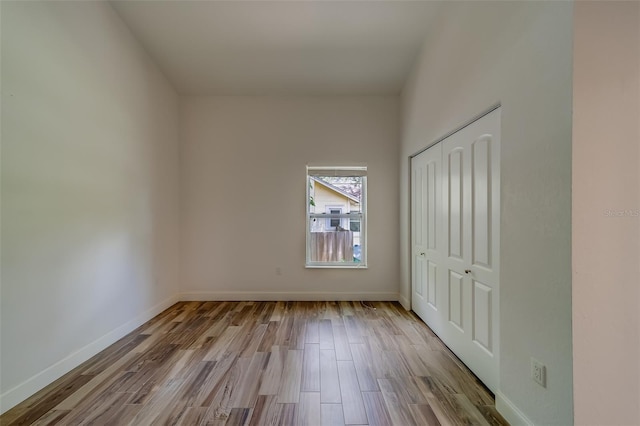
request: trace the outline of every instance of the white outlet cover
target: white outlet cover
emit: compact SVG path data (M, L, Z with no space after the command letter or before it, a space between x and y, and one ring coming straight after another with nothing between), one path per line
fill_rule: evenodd
M546 388L546 366L539 361L534 358L531 358L531 377L533 381Z

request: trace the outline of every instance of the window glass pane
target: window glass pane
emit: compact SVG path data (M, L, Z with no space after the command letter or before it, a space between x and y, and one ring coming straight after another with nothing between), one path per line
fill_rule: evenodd
M349 263L360 262L360 253L359 238L356 238L356 233L349 230L335 231L336 230L321 231L317 231L317 223L324 221L318 218L316 221L310 220L310 247L309 260L312 262L330 262Z

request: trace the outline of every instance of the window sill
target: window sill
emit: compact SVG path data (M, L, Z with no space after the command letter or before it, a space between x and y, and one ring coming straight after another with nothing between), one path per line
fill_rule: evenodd
M306 264L305 267L307 269L368 269L367 265L345 264Z

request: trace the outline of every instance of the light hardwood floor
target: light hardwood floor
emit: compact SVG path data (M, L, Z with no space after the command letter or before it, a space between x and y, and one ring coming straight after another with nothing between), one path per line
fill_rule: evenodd
M0 417L0 424L73 425L81 424L112 425L182 424L187 425L446 425L500 425L508 423L495 411L493 396L443 344L420 319L396 303L384 302L183 302L175 305L35 395Z

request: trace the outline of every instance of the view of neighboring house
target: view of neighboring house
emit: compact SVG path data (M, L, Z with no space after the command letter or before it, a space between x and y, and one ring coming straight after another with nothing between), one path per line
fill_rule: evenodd
M313 200L313 205L310 206L310 213L341 214L345 214L361 212L360 199L335 185L327 182L320 178L310 177L310 195ZM361 223L358 217L352 218L337 218L315 219L315 223L311 223L311 232L334 232L340 230L347 230L353 232L353 253L355 258L359 260L360 246L360 231Z

